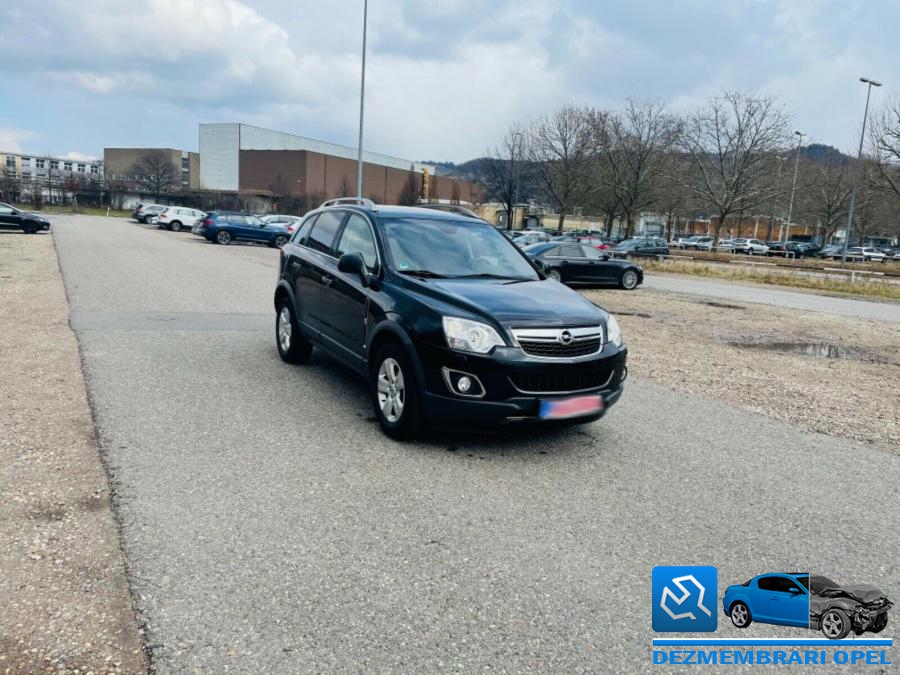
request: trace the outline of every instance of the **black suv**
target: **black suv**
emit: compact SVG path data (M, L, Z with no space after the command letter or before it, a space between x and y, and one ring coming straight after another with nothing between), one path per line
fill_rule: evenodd
M614 317L563 285L548 279L522 252L490 224L469 214L415 207L378 206L366 199L331 200L311 212L281 251L279 280L274 295L277 346L283 361L303 364L316 345L368 379L377 419L386 435L407 439L427 425L465 430L528 422L585 422L597 419L621 396L626 375L626 349Z
M6 203L0 203L0 228L13 228L20 229L27 234L33 234L39 231L50 229L50 224L48 220L42 216L37 214L22 211Z

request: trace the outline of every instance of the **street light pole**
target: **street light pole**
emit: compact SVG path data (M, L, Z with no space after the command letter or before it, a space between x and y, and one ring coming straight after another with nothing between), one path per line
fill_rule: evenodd
M518 199L519 187L519 170L515 160L516 150L521 142L519 139L523 137L520 131L513 134L513 143L514 143L511 154L513 164L514 184L514 191L513 200L508 218L507 229L511 231L513 230L513 220Z
M882 83L862 77L859 80L867 85L867 95L859 146L856 170L849 209L847 226L845 234L842 258L842 262L846 263L847 254L850 236L852 229L853 218L858 189L861 178L862 170L862 155L869 104L872 86L880 87Z
M791 224L792 211L794 200L799 164L800 151L804 134L798 131L793 132L798 136L798 144L796 152L795 165L793 180L788 212L787 223L784 231L783 242L787 243L789 236L789 231Z
M366 48L367 18L367 0L364 0L364 15L363 28L362 51L361 78L360 108L359 121L358 157L357 170L357 198L363 198L363 132L364 110L365 78Z

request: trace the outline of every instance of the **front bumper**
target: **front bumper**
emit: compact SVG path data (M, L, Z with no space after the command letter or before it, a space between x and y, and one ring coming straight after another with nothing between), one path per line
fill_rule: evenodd
M556 423L560 420L543 420L539 414L541 401L563 400L577 396L599 395L603 401L602 410L564 420L568 423L589 422L600 418L621 396L627 374L627 349L607 343L599 354L573 359L541 359L529 356L516 348L496 348L491 356L474 355L439 347L420 347L419 352L426 384L423 399L424 416L433 425L441 427L494 427L526 423ZM443 368L474 375L483 386L484 395L479 398L461 396L452 392L442 372Z

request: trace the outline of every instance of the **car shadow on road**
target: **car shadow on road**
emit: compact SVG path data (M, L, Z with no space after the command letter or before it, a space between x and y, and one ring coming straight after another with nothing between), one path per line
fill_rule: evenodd
M482 459L518 456L563 455L575 452L582 453L586 445L595 449L606 441L597 435L595 426L591 424L574 425L570 424L542 425L524 424L493 430L456 431L442 428L425 430L416 440L407 442L392 441L409 449L432 453L437 451L451 453L463 459L477 458ZM321 402L330 410L344 410L369 427L367 432L386 439L379 427L372 406L368 385L365 380L319 350L315 350L309 362L298 368L297 376L302 376L304 371L319 382L333 400ZM272 358L280 361L274 346L270 353Z

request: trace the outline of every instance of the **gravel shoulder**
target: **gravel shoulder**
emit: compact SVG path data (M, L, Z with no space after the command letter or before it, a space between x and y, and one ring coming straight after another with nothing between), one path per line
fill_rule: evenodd
M96 440L75 337L67 324L68 308L51 236L0 232L0 391L3 397L0 418L0 663L0 673L144 673L149 669L126 580L126 568L110 503L110 492Z
M742 302L687 296L643 288L631 293L615 290L583 291L589 299L617 314L630 349L629 372L681 391L702 395L795 424L811 431L870 443L884 450L900 454L900 408L897 397L900 390L900 323ZM836 358L772 351L766 346L776 344L831 345L846 353Z

